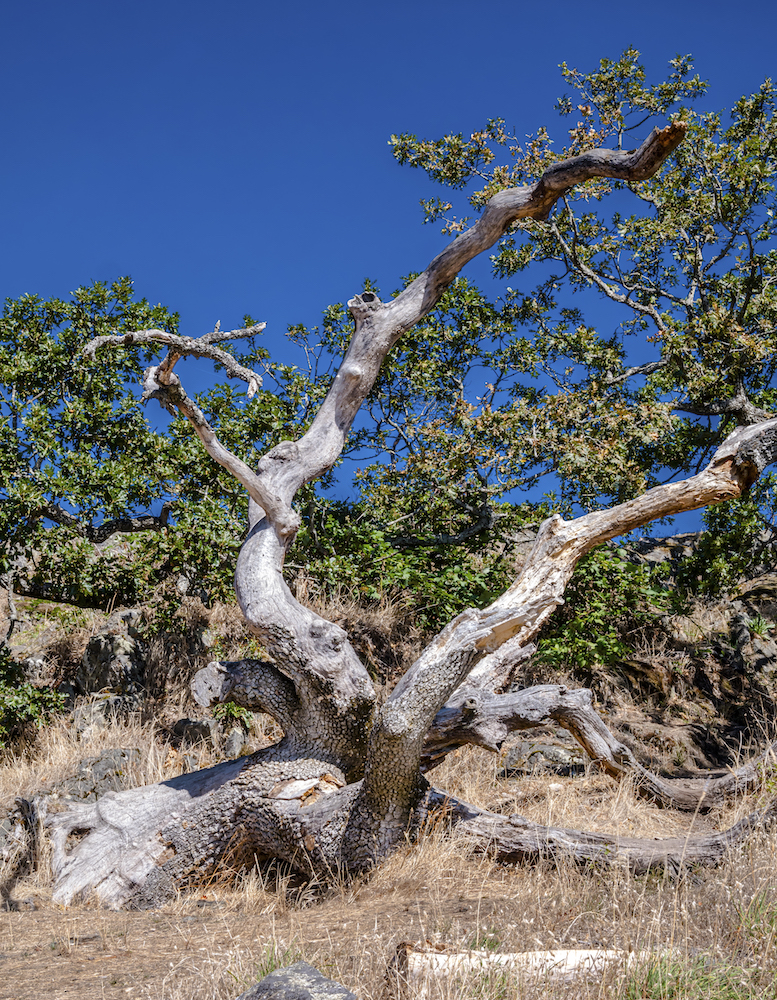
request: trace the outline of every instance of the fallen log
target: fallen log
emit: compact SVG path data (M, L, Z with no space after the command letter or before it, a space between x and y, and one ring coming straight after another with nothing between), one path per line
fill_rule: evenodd
M450 952L443 946L424 945L419 946L407 941L399 943L388 972L389 990L397 1000L410 996L419 999L429 997L429 986L435 982L455 985L460 990L467 990L479 978L506 971L518 978L542 979L557 982L571 982L586 977L601 977L606 971L626 969L655 957L649 952L634 953L616 949L571 949L508 953L498 953L481 950Z

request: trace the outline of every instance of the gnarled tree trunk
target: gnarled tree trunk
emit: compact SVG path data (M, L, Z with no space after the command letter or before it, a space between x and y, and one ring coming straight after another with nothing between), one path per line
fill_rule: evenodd
M554 722L566 727L610 774L636 774L642 793L683 808L704 808L757 779L758 769L698 787L674 785L641 769L592 709L590 693L551 685L501 694L561 596L577 561L598 544L654 519L740 495L775 455L777 419L739 430L727 440L704 471L683 482L658 487L638 499L567 522L555 516L544 523L519 578L488 608L463 610L424 650L379 710L371 679L342 629L297 603L283 579L284 557L300 523L291 503L300 487L331 469L392 345L433 308L461 268L521 218L545 219L556 200L573 185L598 175L632 181L649 178L683 138L684 128L677 122L653 133L638 150L629 153L595 150L552 167L535 185L500 192L489 201L478 223L452 242L406 290L386 304L368 292L348 302L356 326L342 365L309 430L298 440L284 442L263 456L255 473L222 446L200 411L186 395L173 369L180 357L194 353L222 360L216 342L252 331L212 332L196 341L151 331L95 341L87 349L93 354L102 344L162 340L171 346L166 360L145 374L145 394L186 415L208 452L243 484L249 495L249 532L238 559L235 590L243 614L269 654L269 660L212 664L195 678L194 695L202 705L227 700L273 715L285 733L279 744L245 758L153 786L105 795L97 802L50 818L54 851L55 899L63 903L94 892L106 906L153 905L181 886L204 878L236 855L283 858L300 870L324 875L368 870L431 811L444 811L474 844L508 858L561 850L606 863L624 856L634 868L719 858L721 850L765 816L754 818L727 834L681 845L633 842L535 827L523 820L485 814L429 788L421 773L460 744L471 743L497 750L510 732ZM231 358L231 371L254 385L259 376L236 368Z

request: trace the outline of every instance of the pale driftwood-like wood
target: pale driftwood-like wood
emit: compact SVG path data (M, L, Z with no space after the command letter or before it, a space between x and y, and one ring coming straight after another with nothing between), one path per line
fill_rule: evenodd
M211 878L223 864L255 863L256 859L275 858L287 860L302 872L331 875L339 870L342 835L358 784L347 785L344 773L326 761L298 757L288 744L281 744L245 757L153 785L103 795L96 803L70 805L65 811L47 816L46 825L51 830L53 870L55 877L54 901L64 905L94 896L107 908L157 906L175 896L178 890Z
M581 978L600 977L607 971L617 968L624 969L657 958L654 953L644 951L636 953L612 949L567 949L506 953L477 950L455 952L439 947L401 942L389 969L388 982L396 998L412 997L418 1000L428 996L431 984L436 981L465 991L472 988L480 977L502 970L510 971L519 979L571 982Z
M556 607L577 561L598 544L654 519L740 495L776 455L777 419L739 430L729 437L703 472L683 482L661 486L632 501L567 522L556 516L544 522L518 580L487 609L465 609L429 644L379 709L371 679L342 629L299 604L282 578L284 559L301 521L292 504L299 487L331 469L391 347L432 309L463 266L494 243L520 218L544 219L563 192L593 176L636 181L650 177L682 139L685 127L677 122L652 133L636 151L595 150L555 165L534 184L497 193L486 205L479 221L447 246L403 292L386 304L369 292L349 300L355 330L340 368L308 430L298 440L280 442L252 469L225 448L195 403L187 396L173 368L187 354L217 358L213 344L242 331L190 340L150 331L94 341L85 351L93 354L104 344L163 342L169 355L145 373L144 395L184 414L209 454L242 484L248 493L249 530L238 559L234 587L242 611L270 658L211 665L195 679L194 693L202 705L230 699L271 713L285 732L277 745L244 759L146 788L104 796L96 805L76 806L51 818L56 900L63 903L94 893L107 906L154 905L180 887L210 876L227 860L270 856L322 877L367 870L432 809L445 810L473 846L512 859L566 852L581 860L626 862L634 869L716 859L766 815L703 841L632 842L610 837L536 827L517 817L499 817L446 801L443 793L429 792L420 770L465 741L497 749L509 732L551 719L567 727L610 774L637 773L641 786L663 801L678 802L677 793L640 768L592 709L589 695L548 686L521 693L504 693L540 627ZM234 367L227 370L256 388L258 375ZM721 794L741 787L740 779L714 786ZM717 795L711 785L694 802L702 805Z
M777 417L759 424L738 428L721 445L706 468L691 478L657 487L630 501L568 521L556 515L544 521L519 577L493 604L479 612L479 620L488 631L488 638L479 640L479 647L489 652L511 639L519 648L532 640L552 612L563 601L563 592L578 561L598 545L657 519L741 496L765 467L777 458Z
M195 811L192 805L211 797L240 772L243 766L242 761L233 761L152 786L105 794L95 803L71 806L66 812L48 816L47 825L51 831L52 865L55 876L55 901L66 904L95 895L106 906L116 908L126 905L158 904L171 895L172 883L160 886L166 880L159 864L168 849L161 832L170 822L184 826ZM74 834L86 835L74 847L67 840Z
M214 345L220 342L259 335L265 328L266 323L259 323L247 328L230 331L220 331L218 323L215 330L198 338L181 337L163 330L151 329L123 334L97 337L85 347L83 353L89 357L95 357L98 349L107 346L128 346L160 343L178 350L180 356L185 355L206 358L223 365L229 377L241 379L248 383L248 395L253 396L262 384L262 376L239 364L233 356Z

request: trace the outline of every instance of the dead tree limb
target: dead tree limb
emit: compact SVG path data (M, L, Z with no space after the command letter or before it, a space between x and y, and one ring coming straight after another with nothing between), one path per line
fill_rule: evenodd
M661 839L624 837L610 834L599 834L536 824L518 815L504 816L492 813L451 798L437 789L430 789L424 802L425 815L443 814L473 851L487 854L502 862L525 862L545 858L550 860L566 857L584 865L623 866L634 874L643 874L653 869L663 868L674 874L697 865L714 866L725 860L736 847L755 832L771 827L777 814L777 804L773 802L748 816L724 831Z

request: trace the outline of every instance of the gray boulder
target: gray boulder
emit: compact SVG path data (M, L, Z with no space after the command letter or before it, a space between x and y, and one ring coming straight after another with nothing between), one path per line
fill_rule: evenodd
M357 996L343 986L324 976L316 969L303 960L283 969L277 970L264 977L261 981L239 996L235 1000L358 1000Z
M218 744L220 729L218 721L214 719L204 719L194 720L186 718L181 718L173 725L173 734L180 742L180 746L191 746L203 743L211 750Z
M77 705L73 713L74 728L81 738L85 738L106 727L111 720L125 718L130 712L138 710L142 705L142 698L139 692L121 695L113 694L109 691L103 691L90 697L90 699Z
M231 729L224 740L223 749L223 755L229 759L235 759L240 755L246 743L246 733L242 726L236 726Z
M584 775L588 759L582 750L576 747L566 747L551 742L519 741L509 749L505 757L501 777L509 777L520 774L550 773L563 776Z
M128 777L140 766L141 754L139 748L116 748L107 750L96 756L84 759L79 764L75 775L56 785L47 793L48 798L85 801L95 801L108 791L117 791L127 787Z
M144 672L145 666L142 647L137 639L125 632L99 634L90 639L75 678L76 687L83 695L107 690L120 695L137 695L143 688Z

